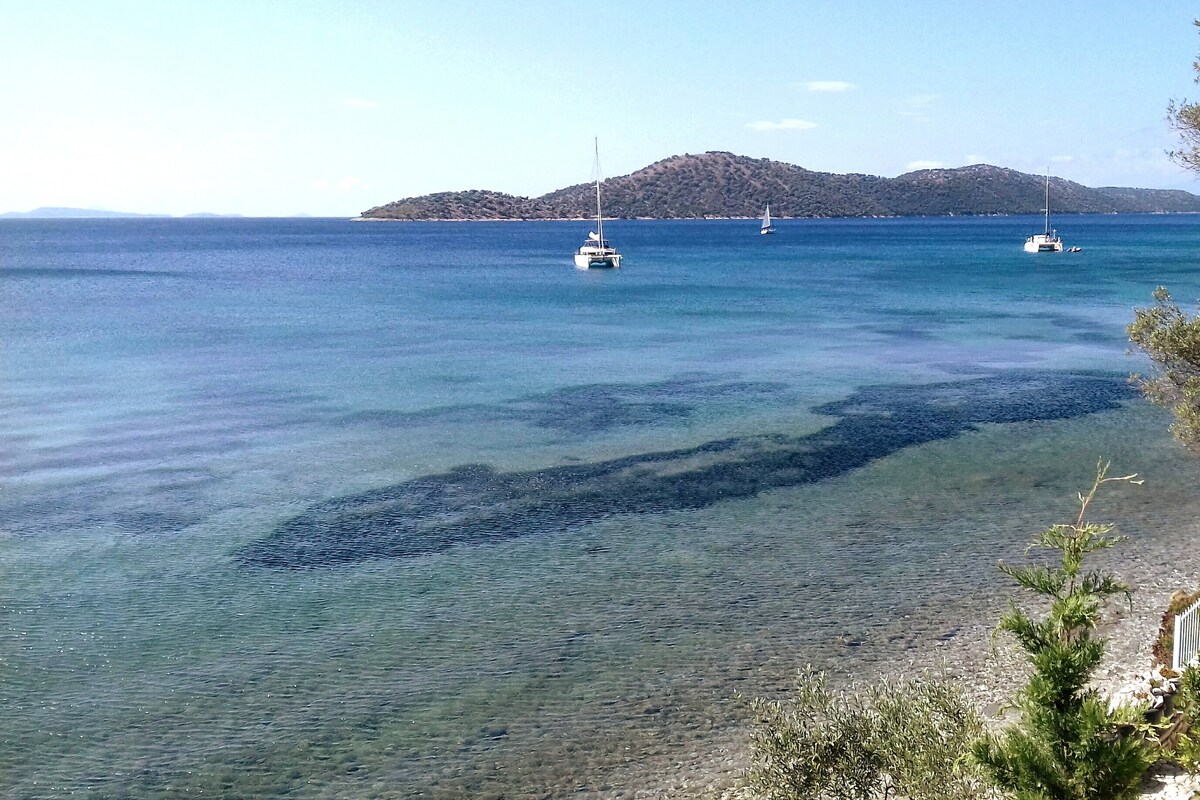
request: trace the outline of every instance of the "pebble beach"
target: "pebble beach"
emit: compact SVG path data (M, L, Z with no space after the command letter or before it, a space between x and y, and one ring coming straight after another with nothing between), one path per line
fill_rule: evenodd
M1175 590L1200 587L1200 522L1188 530L1180 531L1181 540L1195 542L1196 546L1167 550L1126 542L1119 556L1108 560L1133 588L1133 607L1114 603L1107 609L1100 631L1107 641L1105 661L1094 677L1093 685L1107 697L1153 668L1151 652L1163 611ZM1002 726L1013 719L1009 703L1028 677L1028 671L1021 651L1012 644L994 636L994 620L965 621L955 636L923 650L901 668L875 675L901 678L921 672L948 675L965 688L993 726ZM649 770L631 769L625 787L599 792L580 792L585 797L635 798L639 800L754 800L739 780L739 772L749 764L748 734L744 729L729 732L706 750L694 752L694 758ZM1189 800L1200 791L1200 776L1190 776L1175 767L1161 763L1144 780L1142 797L1155 800ZM843 675L842 686L873 679L864 675Z

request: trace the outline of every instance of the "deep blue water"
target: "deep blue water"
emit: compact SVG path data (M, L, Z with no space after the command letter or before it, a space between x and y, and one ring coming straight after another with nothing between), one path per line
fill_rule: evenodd
M606 233L626 256L621 271L577 272L569 259L586 223L355 223L339 220L0 220L0 600L5 731L0 734L0 778L7 796L164 797L189 792L226 796L559 796L629 781L630 764L678 763L744 718L732 695L776 692L804 662L859 673L924 653L968 619L987 615L1003 585L993 563L1019 554L1030 532L1065 515L1100 457L1147 477L1147 488L1111 512L1150 549L1195 517L1197 467L1169 441L1164 415L1135 397L1124 377L1146 364L1126 352L1125 326L1161 283L1189 308L1200 294L1200 217L1190 216L1059 217L1059 232L1083 253L1028 256L1020 245L1041 218L779 221L769 238L751 221L611 222Z

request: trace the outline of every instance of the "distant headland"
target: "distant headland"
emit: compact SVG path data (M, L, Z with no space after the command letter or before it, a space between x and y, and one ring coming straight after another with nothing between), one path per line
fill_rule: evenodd
M162 217L167 215L145 214L95 209L64 207L40 207L26 212L8 212L0 213L0 218L45 219L90 219L113 218L145 218Z
M603 181L605 217L618 219L649 218L658 219L747 218L759 216L768 201L774 216L784 218L963 216L1042 214L1046 177L983 164L950 169L924 169L889 178L860 174L836 174L811 171L792 164L716 151L672 156L630 174ZM594 183L583 183L531 198L484 190L445 192L401 199L363 211L359 220L543 220L587 218L594 213ZM1104 187L1090 188L1066 179L1050 178L1050 205L1053 214L1096 213L1200 213L1200 196L1181 190Z
M177 218L168 214L152 214L72 207L41 207L25 212L0 212L0 219L124 219L128 218L157 219ZM242 218L242 214L221 214L206 212L185 214L178 218Z

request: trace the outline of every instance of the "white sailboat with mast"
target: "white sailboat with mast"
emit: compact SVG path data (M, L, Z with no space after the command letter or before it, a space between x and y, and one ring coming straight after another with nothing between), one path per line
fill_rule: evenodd
M622 255L606 241L604 237L601 200L600 173L597 138L595 145L595 163L596 181L595 185L596 201L596 230L589 233L587 238L574 255L575 266L579 269L590 269L597 268L616 269L620 267Z
M775 233L771 220L769 203L767 203L765 208L759 233L762 235L766 235Z
M1030 235L1024 243L1024 251L1030 253L1053 252L1063 252L1063 243L1056 231L1049 226L1049 175L1047 171L1045 182L1045 221L1043 233Z

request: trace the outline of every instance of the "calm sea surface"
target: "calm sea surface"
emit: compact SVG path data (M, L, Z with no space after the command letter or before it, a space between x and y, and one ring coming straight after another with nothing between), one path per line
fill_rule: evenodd
M757 222L610 222L609 235L626 256L619 272L578 272L570 263L585 223L361 224L338 220L0 220L0 793L7 797L554 797L619 790L638 771L685 761L745 721L744 697L780 692L803 663L861 675L929 652L967 620L990 618L1006 588L993 564L1019 556L1032 531L1070 516L1100 457L1148 481L1103 512L1148 548L1200 517L1199 467L1169 442L1164 415L1131 394L1124 377L1145 365L1127 352L1123 329L1162 283L1190 310L1200 294L1200 216L1059 217L1063 238L1083 253L1030 256L1020 246L1041 218L779 221L775 237L758 237Z

